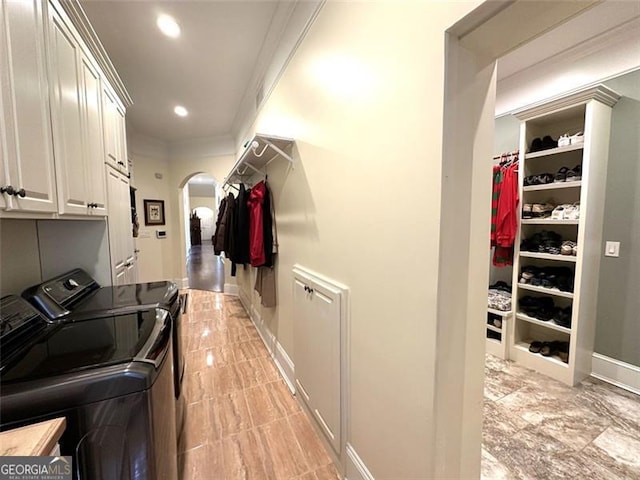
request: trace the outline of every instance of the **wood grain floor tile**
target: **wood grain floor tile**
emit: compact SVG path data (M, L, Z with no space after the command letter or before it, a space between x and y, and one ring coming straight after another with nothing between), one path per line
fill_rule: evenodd
M264 462L264 467L268 478L281 479L290 479L301 475L307 471L307 466L303 455L297 442L292 441L294 434L286 418L284 418L264 425L258 428L261 442L268 454Z
M273 397L273 392L267 390L266 385L262 385L244 390L249 410L252 420L254 426L259 426L285 417L290 414L283 402L278 399Z
M224 467L222 443L219 441L211 445L205 445L188 451L180 455L178 459L179 471L181 480L225 480L227 479Z
M277 368L275 365L273 360L269 357L259 357L258 360L260 363L265 374L266 383L267 382L279 381L281 378Z
M210 401L210 409L215 412L217 422L222 438L252 428L252 423L245 396L244 391L237 391L226 395L218 396Z
M267 476L264 467L264 461L265 453L264 448L257 430L252 429L227 437L222 440L226 479L251 480L265 479L274 478Z
M214 372L209 368L208 370L201 370L185 373L183 384L183 390L185 397L186 404L189 404L199 402L203 400L207 400L212 397L215 390L213 383L214 381Z
M285 411L288 416L303 411L294 396L282 380L276 381L265 384L265 388L270 396L272 397L273 401L277 403L279 407Z
M236 370L241 380L244 389L250 388L259 385L263 384L268 382L268 378L259 359L252 359L246 361L235 363Z
M186 406L185 411L184 428L180 439L178 448L179 452L184 452L209 443L218 439L219 435L217 427L209 415L209 406L208 401L202 401L190 404Z
M234 352L235 357L238 362L252 359L254 358L265 357L270 356L264 345L260 340L249 340L251 341L242 342L235 345Z
M322 467L331 463L331 459L310 423L305 413L301 412L287 417L295 437L299 444L303 453L308 469L314 471Z
M229 364L214 369L214 379L215 389L214 396L222 396L243 389L242 382L237 372L235 364Z

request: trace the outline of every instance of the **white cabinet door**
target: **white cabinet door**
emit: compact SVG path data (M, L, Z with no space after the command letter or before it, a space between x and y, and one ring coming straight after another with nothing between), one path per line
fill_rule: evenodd
M4 187L0 208L38 212L56 212L56 202L55 181L53 161L53 149L50 126L50 113L44 38L44 21L43 2L36 0L18 1L2 1L0 5L1 12L0 19L0 83L2 94L0 104L3 120L0 124L0 136L2 148L0 175L0 187ZM10 195L11 190L17 193Z
M128 173L125 121L125 110L120 104L114 92L107 85L103 83L102 101L103 113L103 129L105 141L104 150L104 161L123 173Z
M113 169L106 167L108 200L110 206L108 220L109 238L113 285L117 285L117 279L124 274L125 255L123 251L122 231L121 222L118 215L122 205L121 196L121 175Z
M87 214L87 166L83 156L82 133L81 83L80 76L81 69L79 63L81 56L80 47L68 27L53 7L49 9L51 60L51 85L53 93L52 112L52 120L54 135L54 146L58 187L59 209L60 214Z
M129 185L128 177L107 165L107 178L109 210L108 223L113 285L119 285L127 283L135 283L136 277L136 266L132 228L130 219L131 215Z
M340 291L325 284L295 275L294 280L294 310L295 376L303 398L321 429L336 452L340 452L341 442L341 298Z
M86 56L82 55L81 60L81 86L83 114L83 132L86 169L87 196L89 207L89 213L93 215L106 215L106 197L105 170L103 158L103 137L101 107L101 91L100 76L97 68Z

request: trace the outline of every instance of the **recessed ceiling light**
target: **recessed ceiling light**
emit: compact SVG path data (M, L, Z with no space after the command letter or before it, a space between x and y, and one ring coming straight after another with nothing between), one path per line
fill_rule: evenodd
M176 38L180 35L181 31L180 27L177 22L174 18L166 14L158 15L157 21L157 25L160 30L167 36L174 38Z
M175 114L179 116L184 117L188 115L188 112L186 108L182 106L176 106L174 109Z

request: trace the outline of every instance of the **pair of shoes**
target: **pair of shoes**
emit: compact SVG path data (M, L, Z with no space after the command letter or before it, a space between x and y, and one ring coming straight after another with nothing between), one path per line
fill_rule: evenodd
M549 342L533 341L528 348L531 353L539 353L543 356L548 357L555 355L559 356L564 363L568 363L569 351L569 343L562 341L553 341Z
M580 206L579 202L572 204L563 204L558 206L554 208L551 214L551 219L558 220L579 220L580 216Z
M556 288L561 291L568 292L573 292L574 286L574 272L568 267L546 267L524 266L521 271L519 283L551 289ZM522 307L522 299L520 304Z
M574 135L565 134L558 138L558 147L564 147L572 145L580 144L584 144L584 136L583 132L579 132Z
M547 135L542 138L535 138L532 142L529 151L531 153L541 151L558 147L558 141L553 140L551 136Z
M562 239L560 235L555 232L543 230L522 241L520 247L521 251L526 251L557 254L560 250Z
M569 307L563 308L557 307L554 314L553 319L556 324L563 327L567 328L571 328L572 310L572 306L567 306Z
M577 254L577 243L572 241L564 241L561 246L561 252L559 252L563 255L571 255L576 256Z
M522 209L522 218L546 218L550 217L553 210L555 209L556 205L551 203L535 203L531 204L525 203Z
M581 165L579 164L572 169L571 170L567 170L566 175L566 181L568 182L581 180Z
M549 297L539 297L525 296L520 299L519 304L521 310L527 315L542 321L548 321L552 319L555 306L553 300Z
M554 182L554 175L550 173L543 173L541 174L531 175L524 178L523 180L524 186L548 184Z

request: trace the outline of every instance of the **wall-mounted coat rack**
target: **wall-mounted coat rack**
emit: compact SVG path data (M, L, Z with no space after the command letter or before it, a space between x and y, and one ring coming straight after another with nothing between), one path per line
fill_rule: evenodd
M266 166L273 160L279 156L293 163L293 158L285 151L294 143L293 139L260 134L256 134L251 141L247 143L247 147L223 182L222 187L233 186L233 184L241 183L246 181L257 173L263 173Z

